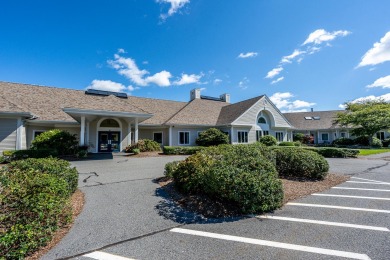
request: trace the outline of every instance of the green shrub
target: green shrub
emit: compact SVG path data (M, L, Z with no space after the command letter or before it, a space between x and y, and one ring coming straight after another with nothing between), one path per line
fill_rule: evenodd
M57 176L57 177L66 181L68 194L71 194L76 191L78 183L78 173L75 167L72 168L69 162L67 161L55 158L43 158L39 159L29 158L30 159L15 161L10 163L7 167L11 169L17 169L22 171L33 170L42 173Z
M44 158L52 156L54 156L54 157L58 155L57 151L52 149L42 149L38 150L31 149L27 150L11 150L3 151L3 154L7 161L19 160L29 158Z
M382 140L383 147L389 147L390 143L390 138L389 138Z
M359 150L355 149L339 148L319 148L315 150L312 151L316 151L319 154L327 158L340 158L357 157L358 153L359 155Z
M71 170L68 162L51 158L49 159L31 159L16 161L0 169L0 186L2 190L0 197L0 218L1 222L0 239L0 251L2 256L6 259L22 259L40 247L44 246L50 240L53 233L63 225L67 224L71 219L71 209L69 201L71 191L75 188L71 188L69 176L72 175L76 178L77 185L77 172L75 169Z
M163 149L163 153L166 155L190 155L194 154L199 151L203 149L205 147L197 146L164 146Z
M135 148L131 150L133 151L132 152L135 154L140 154L140 149Z
M364 146L369 146L369 137L367 136L360 136L354 139L354 143L357 145Z
M324 157L313 151L308 150L300 148L287 147L285 148L275 148L274 151L276 155L276 168L280 176L297 177L303 177L313 179L324 179L328 172L329 168L328 162L324 158Z
M7 161L5 157L4 156L0 156L0 164L7 163Z
M196 144L200 146L208 147L209 146L214 146L222 144L228 144L229 142L229 136L220 130L215 128L210 128L205 131L201 132L196 140Z
M381 148L383 145L381 140L376 137L373 137L372 140L371 146L377 148Z
M146 152L157 151L161 151L161 147L160 144L152 140L148 139L140 139L136 144L130 145L125 148L125 152L130 153L134 152L134 149L139 149L140 152Z
M277 141L275 137L268 135L261 137L259 141L261 143L267 146L272 146L277 145Z
M69 132L57 129L53 129L55 130L50 130L42 133L37 136L32 142L31 149L34 150L55 150L60 155L73 155L77 153L78 149L78 143L76 135L69 133Z
M166 177L173 178L173 173L177 168L179 164L182 161L172 161L174 162L169 162L165 165L165 169L164 173Z
M340 146L345 146L354 145L355 143L356 142L352 139L348 138L339 138L335 140L332 143L332 144Z
M294 134L293 135L293 141L298 141L296 142L304 143L305 138L305 134L301 133L296 133Z
M282 146L295 146L295 143L293 142L281 142L277 145Z
M172 174L175 182L175 186L181 191L187 193L199 193L206 194L211 197L229 201L236 204L239 209L244 213L256 213L268 211L278 208L282 205L283 195L281 182L278 178L274 165L267 159L262 154L261 150L249 145L220 145L206 148L189 157L184 161L178 163L177 167Z
M294 141L296 142L293 142L294 146L298 147L301 146L302 146L302 142L298 141Z

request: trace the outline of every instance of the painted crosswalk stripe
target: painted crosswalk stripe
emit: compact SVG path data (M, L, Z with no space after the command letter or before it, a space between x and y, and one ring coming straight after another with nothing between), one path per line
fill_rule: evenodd
M82 256L87 257L99 260L135 260L133 259L132 259L116 255L107 253L105 252L100 251L96 251Z
M298 203L294 203L293 202L285 204L287 205L296 206L315 207L324 208L341 209L357 211L374 212L379 213L383 213L390 214L390 210L383 210L375 209L361 208L351 207L335 206L331 205L315 204Z
M197 236L206 237L237 242L252 244L285 249L320 254L332 256L336 256L348 258L353 259L357 259L366 260L370 259L366 254L362 254L344 251L341 251L328 249L313 247L299 245L272 241L256 239L236 236L207 232L186 229L178 228L174 228L169 231L173 232Z
M332 187L332 189L336 189L349 190L354 190L369 191L385 192L390 192L390 190L382 189L374 189L364 188L360 188L344 187Z
M346 223L334 222L323 221L307 219L295 218L286 217L272 216L256 216L256 218L266 219L279 220L297 222L315 224L344 227L351 228L362 229L378 231L383 231L388 232L390 231L388 228L384 227L380 227L363 225L359 225Z
M314 193L311 195L316 196L332 197L347 198L352 198L363 199L380 200L386 200L390 201L390 198L373 197L361 196L344 195L332 194L322 194Z
M390 183L376 182L372 182L356 181L345 181L348 183L352 183L367 184L382 185L390 185Z
M356 177L351 177L352 179L356 179L368 181L372 182L381 183L386 183L390 184L390 183L381 181L374 180L362 178Z

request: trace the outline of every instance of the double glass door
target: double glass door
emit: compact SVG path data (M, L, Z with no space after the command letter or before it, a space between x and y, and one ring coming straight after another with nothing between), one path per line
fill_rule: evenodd
M108 131L99 131L98 136L98 152L119 152L120 150L120 132Z

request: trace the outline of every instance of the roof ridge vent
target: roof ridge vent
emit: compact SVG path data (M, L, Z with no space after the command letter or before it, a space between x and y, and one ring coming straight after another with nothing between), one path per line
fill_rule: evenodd
M95 89L87 89L85 92L85 94L90 95L106 96L110 96L111 95L115 96L119 98L128 98L127 94L123 92L117 92L107 91Z

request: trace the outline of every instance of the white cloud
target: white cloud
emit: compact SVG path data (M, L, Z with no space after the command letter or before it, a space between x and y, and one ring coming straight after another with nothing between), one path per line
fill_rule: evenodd
M309 102L300 100L296 100L292 101L291 99L295 96L292 93L288 92L278 92L273 94L270 98L273 103L283 112L300 112L307 111L307 108L316 105L316 103Z
M375 65L388 61L390 61L390 31L385 34L385 36L378 42L374 43L373 47L365 53L357 67L361 67L369 65Z
M248 58L255 57L259 54L256 52L246 52L248 53L243 54L245 53L240 53L237 58Z
M173 83L173 84L178 85L183 85L187 84L200 83L200 79L201 79L203 75L202 74L198 75L194 74L184 74L184 72L181 76L181 78Z
M166 3L170 4L170 7L167 14L161 14L160 17L163 21L177 12L187 4L190 3L190 0L156 0L157 3Z
M117 52L119 53L123 53L122 54L127 52L122 48L119 48Z
M131 86L126 87L126 86L120 83L114 82L110 80L96 80L95 78L87 88L88 89L95 89L107 91L118 92L123 92L132 91L136 89Z
M217 85L221 83L222 81L222 80L217 78L217 80L216 78L213 82L214 85Z
M297 57L305 53L306 53L306 51L302 51L297 49L296 48L292 54L287 56L283 56L281 62L280 62L281 64L286 63L292 63L292 60Z
M284 78L285 77L281 77L277 78L277 79L272 81L271 84L275 84L283 80Z
M157 85L162 87L166 87L171 85L170 80L169 80L172 76L170 72L164 70L153 75L145 77L146 75L151 74L146 70L140 70L133 59L123 57L118 54L114 55L115 60L109 60L108 62L113 68L117 70L119 74L124 76L130 80L137 85L142 86L146 86L150 83L153 83Z
M384 100L386 102L390 102L390 93L389 93L382 95L378 96L370 95L371 96L361 97L356 99L349 102L350 103L358 103L363 101L372 100L370 101L379 100ZM345 105L340 103L339 108L345 109Z
M367 88L381 87L384 88L390 88L390 75L384 77L382 77L378 79L373 83L367 86Z
M268 72L265 78L272 78L276 76L282 71L283 71L283 67L278 67L276 68L275 68Z
M146 65L150 62L147 61L143 61L142 64Z
M309 43L317 44L317 45L322 43L323 42L328 42L333 40L337 37L343 37L349 35L351 32L344 30L340 30L332 32L328 32L323 29L317 29L317 30L311 33L302 45L311 44Z
M239 88L243 90L247 89L248 87L248 83L251 81L246 77L244 77L239 83Z

